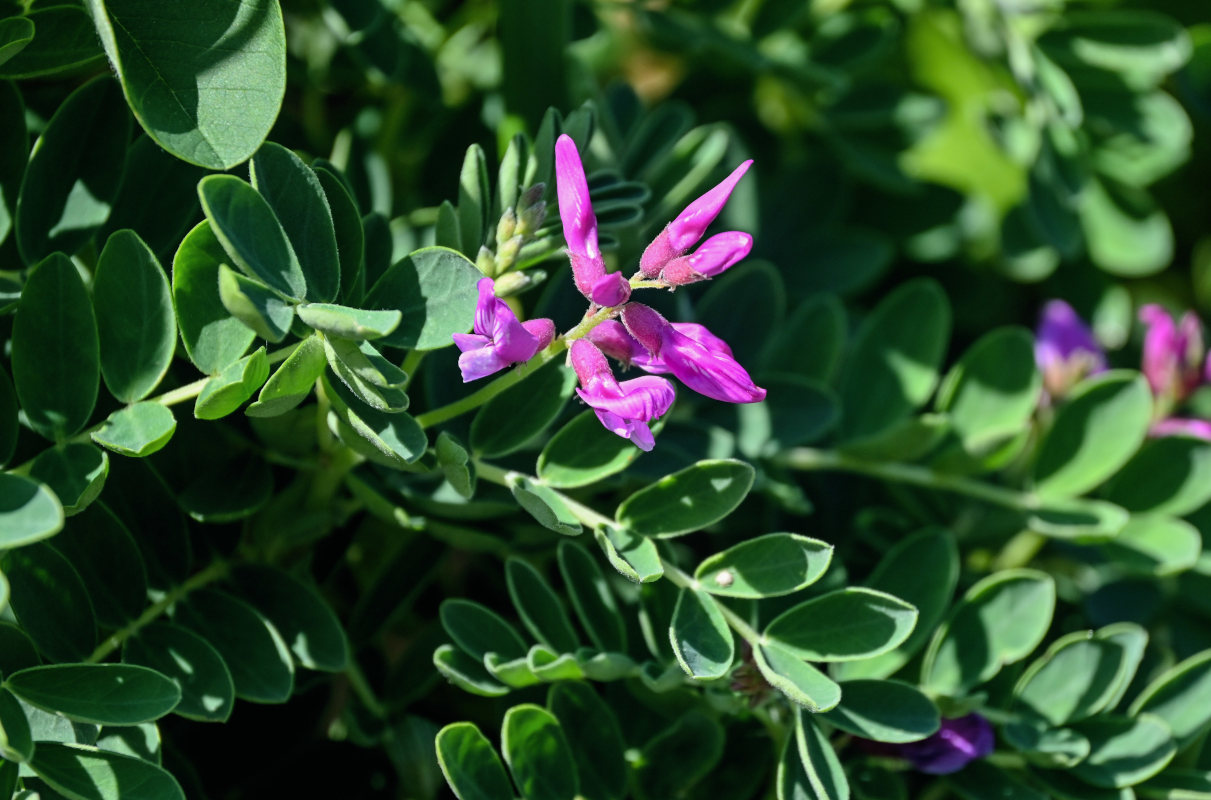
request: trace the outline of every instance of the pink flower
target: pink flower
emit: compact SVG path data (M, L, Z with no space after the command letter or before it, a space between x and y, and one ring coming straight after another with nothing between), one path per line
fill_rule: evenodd
M656 278L674 260L684 255L688 249L701 239L706 230L722 210L735 187L752 164L751 158L739 165L728 177L687 206L649 245L641 257L640 270L646 278Z
M667 413L675 397L674 389L666 379L648 376L620 382L616 380L604 355L589 341L579 339L571 342L571 361L582 387L577 389L578 396L593 408L602 425L612 432L631 441L642 450L649 451L654 447L654 438L647 423Z
M1062 300L1051 300L1044 305L1036 335L1035 348L1035 360L1042 374L1045 388L1052 397L1062 396L1085 376L1106 370L1106 360L1103 352L1089 328L1071 306Z
M665 265L661 274L664 280L671 285L682 285L708 279L718 275L747 256L751 250L753 242L752 237L747 233L732 231L713 235L691 255L675 258Z
M651 357L646 364L635 358L635 362L649 372L669 371L689 388L705 396L725 402L738 403L759 402L765 398L766 390L756 386L747 372L734 360L729 346L701 325L679 329L649 307L636 303L630 303L623 307L622 320L627 330L643 347Z
M576 287L586 298L599 305L610 306L624 304L630 295L630 283L618 273L607 273L598 244L597 223L592 207L587 181L582 163L574 141L565 134L559 137L555 145L557 190L561 220Z
M1177 435L1183 435L1211 441L1211 421L1201 419L1169 417L1153 424L1149 432L1152 437L1161 437Z
M458 363L464 382L469 382L504 369L514 363L527 361L551 343L555 332L553 320L543 318L520 322L507 303L495 296L493 279L483 278L477 283L478 298L472 334L453 333L453 340L461 352Z
M1175 407L1202 382L1202 363L1204 352L1201 325L1195 313L1187 311L1176 325L1168 312L1159 305L1147 304L1140 308L1139 319L1145 324L1142 364L1142 370L1156 396Z

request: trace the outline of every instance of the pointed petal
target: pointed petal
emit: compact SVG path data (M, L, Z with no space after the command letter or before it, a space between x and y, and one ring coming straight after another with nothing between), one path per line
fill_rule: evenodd
M560 214L566 241L570 252L592 258L598 257L597 224L592 208L587 181L579 153L573 140L565 134L559 137L555 145L557 192Z
M645 452L651 451L654 446L654 437L646 423L630 420L626 420L608 411L596 410L595 412L599 420L606 429L624 438L629 439L638 447Z
M718 275L747 256L751 250L753 242L751 235L743 232L729 231L712 236L692 254L688 258L689 266L696 272L710 278Z
M452 335L453 341L461 352L465 352L490 346L492 341L487 337L477 334L470 334L456 333Z
M712 350L670 326L664 333L664 345L660 354L671 373L689 388L705 396L725 402L740 403L760 402L767 392L754 384L747 371L730 356L719 350Z
M590 299L595 303L601 306L610 307L622 305L628 301L631 293L630 282L620 272L606 273L596 281L592 289Z
M648 421L663 415L675 400L675 390L667 380L653 376L645 376L619 383L599 382L577 392L584 401L595 409L608 411L628 420Z
M1211 440L1211 421L1199 419L1181 418L1175 418L1171 417L1155 422L1148 433L1154 437L1181 435L1189 436L1206 440Z
M670 245L678 254L683 253L701 238L710 224L719 214L739 181L753 163L751 159L742 163L724 180L688 205L668 226Z

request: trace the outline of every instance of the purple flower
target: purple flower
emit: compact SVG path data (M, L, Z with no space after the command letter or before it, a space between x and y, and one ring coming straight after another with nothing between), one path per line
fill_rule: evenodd
M958 771L974 760L985 757L993 751L995 744L994 732L990 723L979 714L972 713L963 717L952 719L942 719L939 730L925 739L915 742L894 744L877 742L861 739L857 740L865 750L879 755L896 756L908 760L917 771L935 775L950 774Z
M1152 437L1161 437L1177 435L1183 435L1211 441L1211 421L1201 419L1169 417L1153 424L1149 432Z
M738 403L759 402L765 398L766 390L756 386L747 372L735 361L727 344L701 326L680 330L651 308L637 303L630 303L623 307L622 320L627 330L652 357L646 365L638 359L633 360L643 368L652 372L669 371L689 388L705 396L725 402Z
M1156 396L1169 408L1176 406L1201 383L1204 348L1200 321L1194 313L1187 311L1176 325L1170 314L1158 304L1147 304L1140 308L1139 318L1145 327L1142 363L1142 370Z
M576 287L587 298L598 305L607 306L619 305L629 300L630 284L618 273L607 273L598 244L596 216L593 211L585 172L575 142L565 134L559 137L555 145L557 190L561 220Z
M671 261L685 254L688 249L701 239L706 230L722 210L736 185L752 164L751 158L739 165L728 177L687 206L648 246L641 257L640 270L646 278L657 278Z
M458 363L464 382L469 382L504 369L514 363L527 361L552 341L555 332L553 320L542 318L521 323L506 302L494 296L494 280L484 277L477 282L478 298L472 334L455 333L452 338L461 352Z
M1037 332L1035 346L1036 362L1043 376L1044 385L1048 393L1053 396L1063 395L1085 376L1106 370L1106 361L1103 351L1084 322L1068 303L1061 300L1051 300L1044 305Z
M691 255L674 258L663 268L662 277L669 284L674 286L687 284L715 277L747 256L751 250L753 242L752 237L747 233L733 231L713 235Z
M647 423L667 413L675 397L673 386L663 378L647 376L621 382L616 380L604 355L589 341L578 339L570 347L571 362L582 386L577 391L578 395L593 409L604 427L621 437L629 439L642 450L649 451L654 447L654 438Z

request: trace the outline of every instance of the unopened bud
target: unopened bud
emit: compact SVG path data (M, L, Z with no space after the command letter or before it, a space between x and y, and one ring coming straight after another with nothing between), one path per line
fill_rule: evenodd
M496 257L496 262L499 273L507 272L514 264L523 242L523 236L519 235L515 235L498 246Z
M516 233L524 235L530 235L537 231L542 225L546 216L546 202L540 199L536 203L524 208L520 216L516 231Z
M515 236L518 219L514 209L511 207L504 211L499 220L496 231L496 241L498 250L504 245L502 244Z
M504 298L512 296L520 293L532 285L533 279L526 272L509 272L499 278L495 281L495 292L498 297Z
M530 187L523 192L519 204L523 211L533 206L543 199L545 192L545 183L540 182Z
M476 259L476 267L486 276L491 277L495 277L496 273L496 263L492 251L485 246L481 246Z

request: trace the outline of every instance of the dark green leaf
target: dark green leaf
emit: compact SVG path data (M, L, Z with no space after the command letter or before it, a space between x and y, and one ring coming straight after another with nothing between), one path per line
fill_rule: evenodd
M577 796L579 789L579 783L571 751L556 718L543 708L532 704L525 704L512 707L506 712L502 728L502 751L512 777L524 800L566 800Z
M1172 732L1180 750L1192 742L1211 725L1211 706L1202 701L1211 686L1211 651L1205 650L1188 658L1172 667L1154 679L1132 704L1129 713L1133 716L1146 713L1164 722Z
M1202 550L1202 538L1198 529L1186 521L1162 515L1150 514L1146 515L1134 515L1114 538L1100 545L1102 552L1110 559L1135 571L1158 576L1175 574L1194 567Z
M1148 441L1107 484L1105 498L1133 513L1142 512L1170 514L1176 516L1188 514L1205 504L1211 497L1211 443L1204 440L1181 436L1168 436Z
M133 725L154 720L172 711L181 699L181 692L172 680L149 668L126 664L64 664L35 667L7 676L4 686L26 702L50 712L60 714L74 721L105 725Z
M0 78L27 78L73 71L102 60L104 55L98 44L96 34L86 12L77 4L60 3L52 5L43 4L31 9L27 17L36 32L34 40L0 66Z
M470 431L470 443L473 450L484 457L500 456L519 449L549 426L557 417L575 388L577 379L575 373L563 364L561 359L555 359L519 383L498 394L486 403L473 419Z
M605 525L594 530L594 536L613 567L626 578L637 583L649 583L663 577L663 567L661 558L653 541L628 529L610 525Z
M812 584L822 576L830 564L833 548L825 542L790 533L773 533L747 540L724 551L709 557L700 563L694 574L704 590L714 595L745 598L757 598L789 594Z
M324 352L329 366L348 390L364 403L377 411L395 413L406 410L411 403L403 389L407 384L407 374L384 357L369 341L358 342L347 339L322 337Z
M809 717L806 709L798 708L796 712L795 739L800 758L809 783L818 800L848 800L850 793L848 781L836 751L821 728Z
M11 17L0 20L0 67L23 50L33 40L35 30L34 23L26 17Z
M87 590L78 573L66 559L46 543L40 543L7 551L0 560L0 564L10 583L12 591L10 606L21 626L47 658L54 661L81 661L89 655L97 643L94 613Z
M526 655L528 647L511 625L498 615L486 607L471 601L456 598L446 600L441 604L440 615L442 626L460 648L478 660L488 653L496 653L504 659L518 658Z
M103 625L117 629L124 626L139 616L148 604L147 575L142 556L130 532L119 518L102 503L96 503L70 521L63 532L55 538L54 547L73 565L87 589L98 621Z
M96 403L100 379L98 332L91 302L78 272L70 260L61 253L54 253L36 266L27 279L12 329L12 365L15 388L28 422L35 431L51 440L61 440L78 432L87 422Z
M198 183L198 192L202 206L213 232L227 254L244 273L260 280L282 295L298 299L306 298L308 289L305 275L280 223L268 203L251 185L232 175L209 175Z
M488 194L488 178L485 155L482 148L477 144L473 144L467 148L459 178L458 209L457 207L462 252L471 257L476 256L483 241L483 236L490 207L490 198Z
M581 645L560 598L541 574L530 564L520 559L512 557L506 560L506 577L509 595L527 630L540 642L549 646L558 653L572 653Z
M327 372L320 377L324 393L331 402L336 415L351 428L353 433L372 446L373 451L389 464L398 467L405 467L421 458L428 446L428 440L425 433L411 416L403 413L384 413L367 405L352 394L342 382L333 381Z
M476 484L476 472L467 450L449 431L441 431L435 442L435 452L440 468L447 481L460 496L469 499L474 495Z
M193 228L181 243L174 258L172 282L174 299L183 343L191 360L204 373L214 375L239 359L246 351L256 337L256 333L227 312L220 297L218 285L220 266L230 261L207 221L203 221Z
M702 529L724 518L736 508L749 492L755 476L753 468L746 463L734 460L705 460L666 477L630 496L619 507L615 516L622 525L638 533L663 537L671 537Z
M55 251L72 254L88 241L105 222L120 187L126 150L130 134L130 119L116 82L109 78L98 78L77 89L55 112L31 155L17 202L16 229L18 247L25 264L39 262Z
M762 362L766 371L791 373L824 384L831 382L840 358L846 335L846 317L844 307L835 295L821 294L812 297L797 308L779 331L775 330ZM812 347L804 347L803 342L812 342Z
M1077 632L1059 639L1048 648L1047 652L1028 667L1020 679L1014 693L1018 703L1024 705L1028 712L1057 727L1089 717L1103 710L1117 689L1120 669L1127 652L1112 640L1093 638L1092 632Z
M852 587L832 592L797 605L772 620L766 628L765 637L802 658L820 661L846 661L871 657L893 649L907 638L916 622L918 613L915 607L893 596L870 589Z
M432 247L418 250L391 266L368 291L364 306L370 308L399 309L403 316L402 323L381 342L390 346L428 350L452 345L452 333L468 331L472 326L477 298L476 284L482 275L463 255L445 248Z
M55 494L46 486L22 476L0 472L0 545L6 548L18 547L52 536L60 531L64 522L64 511Z
M16 450L19 433L19 406L17 397L10 378L4 368L0 365L0 467L4 466L12 457Z
M697 710L691 710L670 724L666 724L661 731L643 746L641 764L636 771L633 787L639 800L666 800L686 791L710 772L720 760L724 745L724 731L718 721Z
M587 683L565 682L551 686L547 696L547 706L558 721L571 751L580 779L580 794L587 800L623 800L626 795L627 771L624 755L625 745L615 714Z
M507 773L491 744L474 724L467 722L448 724L437 733L436 740L437 758L443 774L459 800L513 800L513 790Z
M297 312L301 321L311 327L330 336L353 340L378 339L390 333L397 328L402 317L401 312L397 310L365 310L324 303L311 303L298 306Z
M99 234L99 238L107 238L119 229L133 229L150 248L162 264L168 262L185 235L197 222L201 213L195 187L205 171L198 167L178 159L160 147L150 136L142 135L135 140L128 151L122 184L108 219Z
M451 645L442 645L433 653L433 665L447 680L462 690L475 695L489 697L498 697L509 693L510 688L495 678L484 666L486 659L478 660Z
M232 710L235 699L235 690L231 674L223 659L211 644L191 630L166 622L156 622L141 629L137 636L127 640L123 650L123 661L153 668L172 679L180 689L181 699L173 712L186 718L202 721L226 721Z
M107 726L100 731L95 745L102 750L138 758L153 764L160 765L162 759L160 734L156 723L149 722L131 726Z
M97 431L90 435L94 442L124 456L135 457L145 457L159 450L168 443L176 429L176 420L170 408L154 401L143 401L119 410L110 415Z
M185 795L174 777L163 769L144 760L83 745L42 742L38 747L31 767L39 777L56 790L78 800L185 800Z
M255 401L246 410L247 415L253 417L267 417L278 416L296 407L310 396L315 383L323 372L326 362L323 343L315 335L302 340L296 348L267 380Z
M91 0L88 4L109 59L119 73L128 102L143 127L160 145L181 159L215 170L226 170L245 160L257 150L277 118L285 87L286 42L282 14L277 0L255 0L233 6L221 5L192 8L146 0Z
M767 642L754 649L754 661L765 680L797 704L814 713L834 709L841 700L841 688L837 683L792 651L773 642Z
M281 342L289 332L294 318L295 308L279 294L259 281L238 273L222 263L219 267L218 294L223 306L231 315L243 323L259 337L273 343Z
M565 588L583 628L598 649L605 651L626 652L626 629L619 612L618 604L597 562L585 549L569 540L562 540L558 547L558 561Z
M356 305L364 292L364 264L365 235L356 205L348 189L337 174L325 168L312 164L332 215L338 252L340 271L340 298L346 305Z
M919 741L936 732L940 722L938 710L928 698L913 686L895 681L875 680L844 681L841 685L841 704L824 715L826 719L841 730L875 741L896 743Z
M1108 788L1121 788L1143 781L1161 771L1178 751L1169 729L1161 718L1146 713L1134 718L1105 715L1089 720L1077 726L1077 730L1088 738L1091 744L1090 756L1070 769L1072 774L1093 785Z
M544 527L565 535L579 535L583 529L579 519L568 506L563 497L556 491L546 486L534 482L524 476L516 475L510 480L509 485L517 502Z
M0 243L5 242L13 229L18 194L27 163L29 145L24 106L21 95L14 84L0 81ZM5 309L14 298L5 297L0 303L0 314ZM12 292L12 287L6 287L3 295Z
M340 286L340 265L332 215L325 193L318 176L291 151L275 143L265 142L250 161L251 183L268 203L282 226L298 258L311 298L323 302L335 300Z
M235 362L207 381L195 402L194 415L197 419L213 420L226 416L234 412L263 385L269 375L269 366L264 348L258 348L254 353Z
M265 566L245 565L236 568L231 575L238 593L259 611L278 631L286 642L298 664L306 668L338 672L346 668L349 660L349 646L347 638L334 612L314 588L280 570Z
M683 670L692 677L703 680L712 680L726 675L730 670L735 653L734 642L731 631L716 602L710 595L699 589L683 588L679 593L669 632L675 655Z
M572 488L591 484L625 469L642 453L628 440L618 436L605 429L592 411L585 411L564 426L547 442L538 458L537 466L538 476L547 484L556 488Z
M1075 70L1114 72L1131 87L1137 89L1150 88L1184 64L1190 54L1190 42L1186 31L1174 20L1160 13L1146 10L1117 10L1112 14L1096 9L1065 14L1062 22L1040 39L1041 46L1059 65Z
M1035 364L1033 336L1026 329L1007 327L992 331L972 345L946 376L938 392L937 409L946 413L965 450L970 453L979 453L993 443L1018 433L1034 413L1042 386L1042 378Z
M32 759L35 747L28 719L19 702L8 690L0 687L0 759L16 762L25 763Z
M208 641L220 655L229 668L237 696L254 702L279 703L288 700L294 687L294 669L289 649L276 629L259 613L245 602L222 592L202 588L190 594L185 602L177 605L173 620L197 633Z
M947 777L947 782L966 800L1000 800L1004 798L1013 798L1013 800L1049 800L1049 796L1018 778L1015 773L1003 770L985 761L975 760L961 770Z
M177 500L181 509L200 522L219 523L242 519L255 513L269 501L274 489L273 475L267 463L261 459L244 456L228 462L217 464L196 477L179 493Z
M767 392L766 399L758 403L737 404L736 409L739 420L737 443L742 453L749 458L771 457L790 447L817 440L833 428L839 418L839 402L832 390L814 381L794 375L769 375L759 380Z
M93 283L93 298L100 338L100 366L106 385L114 396L127 404L143 399L159 384L172 360L176 341L176 328L170 289L164 272L153 252L132 230L121 230L110 236L98 260Z
M41 663L34 644L28 635L18 626L11 622L0 620L0 676L9 674Z
M47 486L57 495L67 517L78 513L94 501L102 490L109 471L108 456L93 444L68 444L63 446L50 448L39 455L30 466L29 475Z

